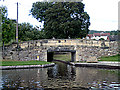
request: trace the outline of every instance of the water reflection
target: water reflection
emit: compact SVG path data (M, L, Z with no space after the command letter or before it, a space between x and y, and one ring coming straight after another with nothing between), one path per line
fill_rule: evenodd
M17 88L23 89L32 88L43 89L43 90L47 88L66 88L71 89L73 88L77 90L80 89L90 88L116 88L120 87L119 81L120 79L120 77L118 73L118 70L114 70L100 69L93 68L81 67L75 67L68 65L59 63L52 67L46 68L28 69L4 70L2 72L2 79L0 82L1 85L2 83L2 87L0 87L6 89L10 88L19 89ZM86 88L82 88L83 87L84 87Z
M52 78L56 78L67 79L73 79L75 76L75 68L69 65L64 65L66 64L57 62L57 66L56 64L53 68L51 67L52 68L48 68L48 77Z

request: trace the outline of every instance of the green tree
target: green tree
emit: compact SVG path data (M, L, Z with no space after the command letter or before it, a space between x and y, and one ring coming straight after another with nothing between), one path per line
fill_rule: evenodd
M84 10L84 4L80 2L51 2L53 3L45 2L36 2L35 4L34 2L31 10L31 13L37 20L41 22L44 21L44 25L43 32L44 32L46 37L44 38L54 38L52 37L59 38L82 38L86 36L88 34L89 30L88 28L89 28L90 23L89 19L90 19L89 15Z
M43 38L42 34L43 36L42 31L39 31L39 29L35 27L33 28L32 24L31 26L30 23L22 23L18 25L19 35L19 37L18 37L20 41L36 40L41 39Z
M33 30L33 40L44 39L45 36L43 31L41 31L36 27L34 27Z
M8 18L7 17L7 8L5 6L1 6L0 8L2 12L2 39L3 43L8 43L12 40L15 40L15 21Z
M18 30L19 34L18 32L18 37L20 41L26 41L31 39L28 37L31 37L31 35L32 34L28 33L32 31L32 25L31 25L28 23L20 23L22 24L18 24Z

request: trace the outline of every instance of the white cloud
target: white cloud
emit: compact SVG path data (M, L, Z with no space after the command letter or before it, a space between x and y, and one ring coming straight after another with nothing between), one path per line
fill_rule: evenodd
M118 28L118 1L120 0L83 0L83 2L85 5L85 11L87 11L90 16L91 25L90 28L92 30L101 30L105 31L108 30L106 31L111 30L117 30Z
M7 6L8 12L8 18L15 19L17 18L17 3L16 5L17 1L19 3L18 7L19 5L18 13L19 11L18 18L18 22L20 23L24 22L28 22L34 26L39 26L42 24L36 20L36 19L32 17L32 15L29 16L31 8L32 8L32 3L36 2L37 1L41 1L39 0L23 0L25 1L21 0L4 0L6 1L2 2L2 5Z

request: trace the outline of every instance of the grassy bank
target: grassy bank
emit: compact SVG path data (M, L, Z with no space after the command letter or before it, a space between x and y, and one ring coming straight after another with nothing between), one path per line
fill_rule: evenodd
M56 54L54 55L54 59L59 60L67 61L71 61L71 57L70 53L68 54Z
M12 66L25 65L41 65L50 64L50 62L41 61L37 61L33 60L35 61L31 60L33 61L2 61L2 66Z
M100 57L99 60L100 61L109 61L120 62L120 55L115 55L113 56Z

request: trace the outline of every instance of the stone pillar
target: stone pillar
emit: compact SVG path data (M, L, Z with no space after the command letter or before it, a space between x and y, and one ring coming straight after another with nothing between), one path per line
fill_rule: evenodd
M80 52L79 46L75 46L76 54L76 60L74 61L80 61L80 60L79 56Z
M44 60L42 60L47 62L47 49L44 53Z
M79 54L77 50L76 51L76 61L79 61Z

